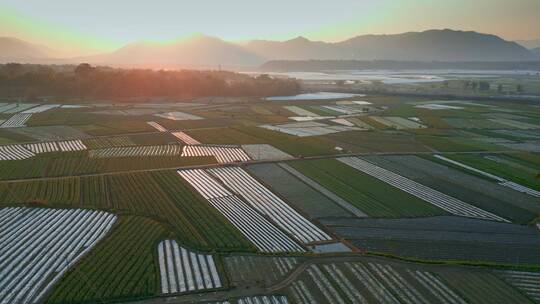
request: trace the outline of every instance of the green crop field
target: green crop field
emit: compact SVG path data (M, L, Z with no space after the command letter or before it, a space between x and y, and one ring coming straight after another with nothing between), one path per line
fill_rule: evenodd
M445 271L440 273L441 277L451 286L457 290L473 303L485 304L498 303L532 303L528 298L491 273L486 272L480 273L456 271Z
M304 174L344 199L372 217L412 217L442 215L446 214L446 212L432 205L382 182L374 178L344 164L336 160L328 159L330 160L319 160L296 162L290 162L289 164Z
M107 301L135 299L159 295L159 273L155 262L157 258L154 252L158 242L167 236L167 231L160 223L148 218L133 216L120 216L109 236L97 245L90 254L86 256L61 279L47 299L46 303L102 302Z
M535 165L534 163L516 157L512 154L502 155L488 155L468 154L466 155L445 155L447 157L480 170L493 174L500 177L540 191L540 180L537 175L540 173L540 165Z
M78 152L54 153L42 154L26 160L4 161L0 162L0 179L4 180L47 177L56 177L76 175L105 173L168 168L173 168L185 166L211 164L216 162L215 157L188 157L168 156L134 157L112 158L90 158L87 151L82 151Z
M203 250L236 251L253 251L252 246L236 229L232 227L224 217L204 199L193 192L181 177L173 171L131 173L102 176L76 177L29 181L0 183L0 202L8 205L26 203L36 203L53 207L77 207L94 208L124 214L137 215L151 218L162 223L166 227L184 244Z

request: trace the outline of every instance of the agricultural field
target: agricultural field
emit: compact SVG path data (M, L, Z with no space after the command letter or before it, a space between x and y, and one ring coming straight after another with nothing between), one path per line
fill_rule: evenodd
M322 224L329 227L338 235L356 244L367 251L382 254L407 257L416 259L439 260L464 260L488 263L503 263L510 264L519 261L525 264L535 264L540 263L538 245L538 231L533 227L451 216L410 219L330 218L321 219ZM496 250L495 246L502 246L510 250Z
M499 154L495 155L485 154L469 154L467 155L447 155L446 157L464 164L497 176L497 177L507 179L524 186L540 191L540 182L536 176L540 170L540 164L525 160L520 158L514 154Z
M412 217L442 215L447 214L444 210L429 204L422 200L388 185L341 162L333 160L318 160L298 162L290 162L291 166L327 189L331 191L366 214L371 217Z
M27 303L42 300L56 282L103 238L112 227L117 218L112 214L106 212L78 209L9 208L1 208L0 213L2 239L0 293L1 300L5 303Z
M154 262L156 254L153 249L159 241L167 235L167 230L157 222L151 219L135 216L121 216L112 231L110 237L99 243L93 251L75 267L67 272L47 298L47 303L64 303L106 301L136 299L154 296L160 294L159 273Z
M156 100L134 101L85 101L84 106L56 101L50 104L1 102L0 112L0 303L162 303L166 302L201 303L529 303L540 302L537 285L540 281L540 205L538 201L540 156L535 150L540 114L534 105L509 101L438 100L416 97L360 95L343 99L271 101L255 98L203 98L184 102Z
M443 194L459 200L475 208L510 221L523 224L527 223L535 218L540 210L536 197L523 193L514 190L497 184L442 164L430 161L417 156L365 156L364 159L385 169L421 184Z

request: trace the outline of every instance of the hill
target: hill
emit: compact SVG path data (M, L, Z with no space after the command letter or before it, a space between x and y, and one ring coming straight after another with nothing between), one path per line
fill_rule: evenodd
M422 32L414 32L392 35L367 35L359 36L337 43L314 42L301 37L291 40L282 42L260 41L254 41L248 44L246 48L265 58L272 60L306 60L310 59L325 60L329 59L340 60L385 60L408 61L524 61L533 59L531 52L514 42L505 41L497 36L472 32L448 30L430 30Z
M37 61L44 59L48 59L54 57L55 53L54 51L44 46L33 44L16 38L8 37L0 37L0 62L17 61L22 61L26 62Z
M216 38L202 35L198 35L186 40L165 44L142 42L130 44L114 52L107 54L85 58L85 61L93 63L118 64L146 64L150 65L155 64L165 64L191 66L208 66L215 67L221 64L231 66L251 66L259 64L265 60L239 46Z
M538 60L530 50L514 42L506 41L496 36L474 32L458 31L445 29L389 35L368 35L358 36L344 41L332 43L320 41L312 41L302 37L284 41L254 40L242 45L203 35L197 35L188 39L165 43L138 42L129 44L113 52L89 57L66 58L59 60L55 59L57 63L71 63L88 62L94 64L200 67L214 67L221 66L228 68L258 66L269 60L369 60L415 61L424 62L440 61L449 62L469 62L473 61L490 62L508 62ZM50 49L13 38L0 38L0 61L15 61L35 63L51 62L53 53Z

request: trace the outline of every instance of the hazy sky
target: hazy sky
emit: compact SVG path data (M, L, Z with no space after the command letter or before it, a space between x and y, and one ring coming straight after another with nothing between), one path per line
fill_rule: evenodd
M329 1L307 0L278 0L268 1L246 0L154 0L150 1L128 0L94 0L90 1L70 0L0 0L0 36L13 36L65 50L83 49L92 51L110 50L136 40L151 40L164 41L182 38L195 33L203 33L228 40L269 39L289 39L301 35L311 39L335 41L362 34L398 33L408 31L417 31L434 28L447 28L477 31L496 34L506 39L540 39L540 0L335 0Z

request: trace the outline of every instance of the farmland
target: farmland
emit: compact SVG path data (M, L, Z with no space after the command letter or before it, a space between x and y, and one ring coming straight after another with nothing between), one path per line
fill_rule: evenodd
M0 212L2 223L3 238L2 265L2 279L0 279L0 294L2 301L6 303L25 302L32 302L40 300L62 276L65 272L86 254L99 240L103 238L114 223L116 219L114 215L103 212L77 209L73 210L57 210L18 208L2 208Z
M2 183L0 187L2 191L1 198L2 203L18 203L37 202L50 206L62 206L94 208L125 212L132 215L149 216L170 227L184 243L199 248L220 248L224 250L251 250L250 245L224 218L199 196L191 192L188 187L174 171L151 173L133 173L119 175L53 179L47 181Z
M503 101L458 101L371 95L345 100L285 101L275 102L256 99L212 98L181 102L148 100L141 104L113 101L86 102L84 106L28 103L22 107L0 102L0 121L9 122L0 132L0 247L0 301L57 303L166 302L171 298L186 303L409 303L527 303L536 301L540 262L538 225L540 206L534 193L523 189L538 190L539 155L530 151L538 142L534 132L540 116L534 106Z
M154 248L159 240L167 234L166 230L157 222L146 218L134 216L121 216L111 232L111 236L102 242L78 265L67 273L60 281L48 298L46 303L90 302L104 300L133 299L151 296L159 294L158 272L154 263Z
M405 193L395 189L377 180L335 160L319 160L315 161L295 162L290 165L328 189L332 189L332 191L345 200L367 214L374 217L408 217L440 215L446 214L443 210L428 204Z

